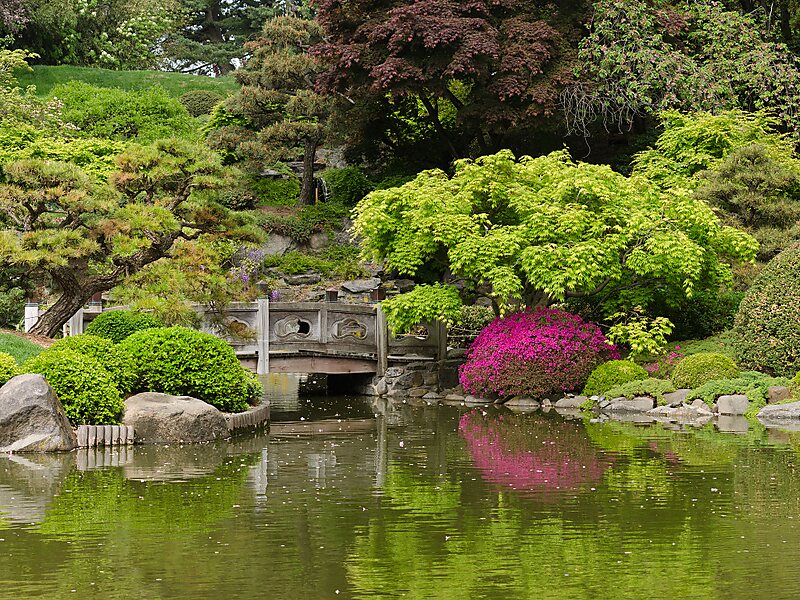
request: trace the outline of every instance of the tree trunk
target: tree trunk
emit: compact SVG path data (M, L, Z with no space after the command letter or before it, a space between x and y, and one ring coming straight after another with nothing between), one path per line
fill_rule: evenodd
M314 167L317 145L316 141L310 140L306 140L304 146L303 170L301 188L299 202L305 205L313 204L315 200L314 193Z
M94 292L76 289L74 290L64 291L54 305L47 310L38 320L35 325L30 331L30 333L49 337L53 337L61 328L78 310L84 306L92 296Z

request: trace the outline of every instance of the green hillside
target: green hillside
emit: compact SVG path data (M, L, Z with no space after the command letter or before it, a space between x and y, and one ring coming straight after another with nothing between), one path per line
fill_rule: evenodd
M38 95L47 96L55 85L75 80L102 87L120 88L126 90L137 90L159 85L170 95L177 97L188 91L195 90L211 90L226 96L232 93L239 87L232 77L213 78L186 74L154 71L118 71L86 67L64 66L33 66L31 71L21 71L16 74L21 86L36 86Z

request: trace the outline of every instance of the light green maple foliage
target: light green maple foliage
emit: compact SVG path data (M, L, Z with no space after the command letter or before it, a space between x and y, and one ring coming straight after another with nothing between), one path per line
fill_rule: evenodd
M575 297L613 293L621 289L635 290L636 303L645 306L655 288L667 288L677 295L690 296L698 289L731 279L730 261L752 261L758 244L744 232L723 225L708 206L683 188L665 189L640 176L626 177L605 166L575 162L563 151L536 158L517 158L507 149L494 155L456 162L453 178L438 169L420 173L416 179L400 187L372 192L354 209L355 230L369 259L386 260L388 268L404 276L415 276L435 271L472 282L477 291L494 299L503 311L521 305L547 304ZM421 302L404 304L402 323L390 312L390 324L405 326L416 317L455 319L460 306L452 301L454 292L447 286L437 286L419 295Z

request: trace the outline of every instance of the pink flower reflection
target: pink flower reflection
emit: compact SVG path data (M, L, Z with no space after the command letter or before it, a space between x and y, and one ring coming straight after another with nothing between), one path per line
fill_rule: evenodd
M459 431L477 468L484 479L502 489L510 489L554 500L562 494L602 480L603 475L611 464L611 460L599 456L579 424L571 422L528 415L497 415L485 414L481 411L473 411L463 415L460 420Z

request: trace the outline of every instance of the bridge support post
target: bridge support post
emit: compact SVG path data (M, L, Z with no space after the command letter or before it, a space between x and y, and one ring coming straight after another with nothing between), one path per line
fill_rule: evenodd
M377 368L376 375L381 378L388 368L389 342L389 334L386 316L379 303L376 308L376 320Z
M258 359L256 372L260 375L269 373L269 299L258 299L257 332L257 345Z

